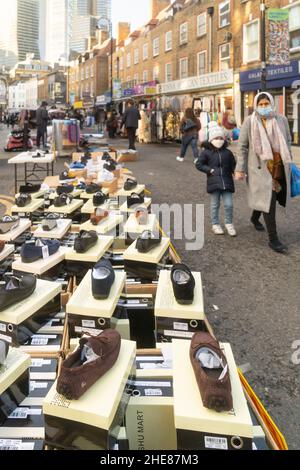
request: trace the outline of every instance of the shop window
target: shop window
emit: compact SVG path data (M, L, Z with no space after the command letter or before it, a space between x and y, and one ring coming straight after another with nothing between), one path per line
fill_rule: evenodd
M227 43L220 46L219 47L219 60L220 64L219 67L220 71L224 71L230 69L230 45L231 44Z
M243 26L243 62L246 63L253 61L259 60L260 53L259 48L259 20L256 20Z
M230 25L230 0L226 0L219 5L219 27L222 28L227 26Z
M159 79L159 66L155 66L153 69L153 81L158 81Z
M137 74L135 74L134 77L135 84L138 84L139 82L139 75Z
M199 76L203 75L207 73L206 70L206 51L203 51L198 53L198 63L197 61L198 67L197 65L198 74Z
M143 83L146 83L148 80L148 71L143 71Z
M168 82L172 81L172 63L167 63L165 66L165 81Z
M290 9L289 21L290 37L290 47L291 49L300 48L300 4L296 4L298 5L291 6Z
M159 38L155 38L153 41L153 57L155 57L159 55Z
M127 68L131 66L131 55L129 52L127 55Z
M188 41L188 24L187 22L180 25L180 45L186 44Z
M204 14L198 15L197 20L197 36L200 37L206 35L207 31L206 27L207 23L207 18L206 13L202 13Z
M148 43L144 44L143 49L143 60L147 60L148 58L148 44L146 44Z
M134 50L134 63L136 66L139 62L139 50L138 48Z
M166 52L172 50L172 31L170 31L165 34L165 50Z
M180 79L184 79L188 77L188 58L182 58L184 59L180 59Z

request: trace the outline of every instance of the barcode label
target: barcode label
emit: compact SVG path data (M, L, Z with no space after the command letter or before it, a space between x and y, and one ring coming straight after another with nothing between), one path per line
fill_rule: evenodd
M194 333L193 332L177 331L165 330L164 333L164 335L168 337L172 337L189 338L189 339L193 337L194 335Z
M185 323L174 322L173 326L174 330L187 331L188 331L188 325L189 324Z
M31 367L34 368L39 368L44 366L45 365L51 365L51 360L37 359L32 359L31 362Z
M145 395L148 396L163 396L163 393L161 389L145 389Z
M205 436L205 448L210 449L228 450L228 442L227 438L223 438L211 437Z
M49 256L49 251L48 246L43 246L42 249L43 258L44 260L49 258L50 254Z
M146 370L156 369L158 368L158 364L156 363L141 363L139 364L141 369Z
M30 381L30 391L34 391L36 389L47 389L48 385L48 382L42 382Z
M171 388L171 382L158 382L152 381L154 382L146 381L135 381L134 384L137 387L154 387L167 388Z
M8 417L8 419L27 419L29 409L23 408L16 408Z
M159 361L163 362L163 360L164 360L162 356L137 356L136 359L137 362L145 362L149 361L150 362Z
M50 334L48 335L44 334L40 335L36 334L38 335L33 335L32 338L37 338L37 339L41 338L41 339L45 338L50 339L56 339L57 337L57 335L50 335Z
M93 335L99 335L104 331L102 330L92 329L80 327L75 327L75 332L78 333L89 333Z
M6 332L6 324L4 324L0 323L0 331L4 332L5 334Z
M96 326L96 325L95 321L91 320L82 320L82 326L88 328L95 328Z
M4 439L0 440L0 450L5 451L5 450L10 451L15 450L19 451L20 450L29 450L27 451L34 450L35 443L33 442L26 442L26 443L19 440L9 440Z
M31 345L36 345L43 346L48 344L48 339L46 338L33 338L31 342Z

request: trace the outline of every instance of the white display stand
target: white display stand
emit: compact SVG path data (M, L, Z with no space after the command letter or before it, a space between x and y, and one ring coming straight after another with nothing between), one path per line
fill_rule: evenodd
M43 197L46 192L46 190L41 190L35 193L32 193L30 194L32 198L33 199L37 199ZM20 193L19 193L15 196L16 198L20 196Z
M84 201L75 199L75 200L72 201L71 204L61 207L56 207L53 205L49 207L45 212L55 213L64 214L66 215L71 214L77 210L82 207Z
M148 223L145 225L140 225L137 220L135 216L135 214L131 214L128 219L124 226L124 229L125 233L135 235L139 235L141 234L145 231L149 231L154 232L157 230L158 226L158 222L155 214L148 214Z
M116 278L111 290L109 298L104 300L95 300L92 294L92 286L91 271L88 272L75 292L68 303L66 309L67 313L85 316L89 316L98 318L100 316L104 318L110 318L112 317L121 294L125 285L126 277L126 273L121 271L115 273Z
M174 401L175 423L177 429L203 433L207 436L211 435L226 436L238 436L251 439L253 438L253 426L249 410L230 345L228 344L220 344L221 348L223 349L228 363L230 374L234 411L218 413L216 411L204 408L193 368L190 359L190 341L180 340L173 340L173 348L174 368L173 372L174 380ZM224 446L223 450L227 450Z
M63 238L69 230L70 229L72 224L72 220L68 219L58 219L57 222L57 227L54 229L50 231L43 231L41 224L34 233L35 238L55 239L59 240Z
M45 164L49 164L53 162L54 162L55 158L54 154L44 154L46 155L39 158L33 158L33 155L37 153L35 152L22 152L22 153L8 160L8 164L16 164L14 165L21 164L30 163L34 164L34 163L38 164L40 163Z
M3 250L0 254L0 262L7 258L10 254L14 253L14 249L15 249L14 245L5 245L5 246Z
M153 248L152 250L147 253L139 253L136 248L137 240L124 252L124 260L131 261L136 261L146 263L151 263L155 264L159 263L163 256L169 248L170 242L170 238L162 238L161 243Z
M82 192L82 190L80 189L74 189L72 193L69 194L74 198L79 197L77 196L81 196ZM58 192L53 192L55 193L50 194L49 198L50 200L54 200L56 198L60 196L56 193Z
M144 207L148 208L151 206L152 200L151 198L145 198L144 203L138 204L128 209L127 202L127 200L122 206L121 204L120 210L121 212L130 213L135 213L136 209L139 207Z
M90 199L85 203L81 210L81 213L84 214L94 214L97 209L101 209L104 210L109 211L107 204L104 203L103 205L99 206L94 206L93 201L94 200Z
M89 231L94 230L98 233L103 235L111 231L117 227L119 225L123 223L124 219L123 215L119 215L112 213L110 213L108 217L99 224L100 225L95 226L89 221L88 221L80 226L80 230L84 230Z
M30 228L31 226L31 221L28 219L27 219L23 218L25 219L20 219L20 222L18 226L13 230L5 234L1 234L0 236L0 240L5 241L12 241L14 240L24 232Z
M37 283L36 288L32 295L26 299L0 312L0 322L9 323L16 325L20 324L30 317L36 312L60 293L62 288L60 283L51 282L37 279Z
M40 275L48 271L55 266L64 260L66 255L71 249L67 247L60 247L58 251L54 254L50 256L46 259L41 259L35 262L31 263L23 263L21 259L15 261L12 265L13 270L18 271Z
M31 363L30 356L26 354L15 348L11 348L8 353L4 366L1 368L0 377L0 396L12 385L13 385L20 376L30 367Z
M65 259L71 261L75 261L93 263L97 263L102 257L106 252L113 242L114 238L110 236L104 237L99 237L97 244L85 253L83 254L76 253L73 249L66 254Z
M44 200L42 199L33 199L31 202L31 203L24 207L19 207L16 205L14 205L11 209L11 213L14 214L23 214L32 213L36 211L43 206L44 206Z
M197 272L192 273L195 279L196 286L194 292L194 300L192 305L179 305L175 297L171 280L171 272L163 269L160 273L156 297L155 304L155 316L158 317L176 318L190 320L205 320L204 309L203 291L201 273Z
M81 193L81 199L88 200L93 199L93 198L95 194L89 194L85 191L86 192ZM109 190L106 188L102 188L101 191L104 195L109 195Z
M127 197L131 196L132 193L141 194L144 190L145 192L145 185L138 185L137 187L131 190L127 191L123 188L119 190L116 194L117 197Z

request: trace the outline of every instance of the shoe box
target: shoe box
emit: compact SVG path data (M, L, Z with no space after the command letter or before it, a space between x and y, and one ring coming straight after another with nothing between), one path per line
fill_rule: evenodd
M173 378L159 375L155 376L155 370L151 377L147 376L143 377L140 373L134 382L130 384L133 388L126 412L126 417L125 421L126 427L126 432L129 443L129 449L142 451L153 450L177 450L177 441L174 417Z
M162 238L160 245L156 246L147 253L139 253L136 248L137 241L130 245L124 253L124 265L126 273L130 276L139 277L145 280L151 281L158 280L159 274L159 269L163 268L169 263L169 250L170 238Z
M118 303L125 309L130 325L130 338L137 343L137 348L151 348L155 347L155 330L154 307L153 295L149 294L137 294L133 295L122 295Z
M44 441L40 439L18 439L10 437L7 437L3 439L0 439L0 451L42 451L44 448Z
M129 444L127 435L125 427L121 427L119 432L117 440L113 450L118 451L129 451Z
M157 343L156 348L157 349L138 350L136 357L136 374L137 378L144 377L173 377L173 360L172 343Z
M190 340L197 331L207 331L205 320L204 309L203 291L201 273L193 273L196 283L194 294L194 300L192 305L180 305L175 298L171 278L171 272L163 269L160 273L155 302L155 311L156 337L158 342L171 342L173 338Z
M46 427L46 443L51 447L59 449L86 450L108 450L113 449L124 421L125 413L129 398L127 381L135 378L135 364L136 346L134 342L122 340L119 357L115 365L92 387L86 393L80 400L69 401L56 392L56 382L53 386L44 401L43 408Z
M57 354L61 351L62 345L63 335L59 334L33 334L20 346L20 350L34 355L41 354Z
M0 368L0 427L7 418L20 404L29 393L29 377L30 357L16 349L10 347L5 363Z
M178 450L252 450L253 438L253 425L248 406L239 377L237 367L229 344L221 344L229 366L234 408L231 412L218 413L203 406L201 396L189 355L190 347L190 342L183 340L173 340L174 411L175 417L175 424L177 432Z
M0 312L0 339L7 341L14 346L21 346L28 341L32 333L34 333L31 329L34 324L36 319L40 320L45 315L49 316L49 312L53 312L60 301L61 284L38 279L36 288L33 294L26 299Z

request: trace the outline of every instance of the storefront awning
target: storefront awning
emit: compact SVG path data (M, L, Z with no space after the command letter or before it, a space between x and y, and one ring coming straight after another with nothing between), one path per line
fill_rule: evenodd
M267 89L272 89L286 87L290 87L295 81L300 79L299 75L300 67L300 61L291 61L290 65L282 66L271 66L267 67ZM240 87L242 92L253 91L260 89L261 85L261 69L253 69L240 73Z

